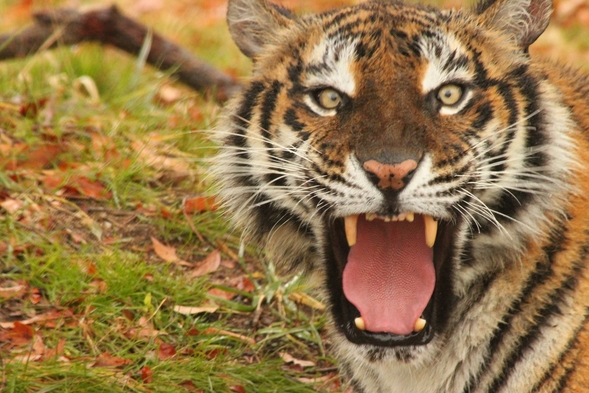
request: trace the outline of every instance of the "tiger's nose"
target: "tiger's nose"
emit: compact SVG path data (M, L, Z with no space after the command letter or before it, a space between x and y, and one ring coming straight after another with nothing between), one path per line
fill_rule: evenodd
M408 159L399 163L391 164L385 164L373 159L363 162L363 168L368 172L376 176L375 182L378 181L377 186L383 189L390 188L397 191L401 190L405 186L413 172L417 168L418 162L412 159Z

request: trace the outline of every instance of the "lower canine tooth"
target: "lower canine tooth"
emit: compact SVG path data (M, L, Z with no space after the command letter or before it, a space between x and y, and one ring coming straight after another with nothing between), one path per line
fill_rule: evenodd
M419 332L424 329L424 328L426 324L426 320L421 318L418 318L415 323L414 328L414 332Z
M423 215L424 222L425 226L425 241L427 246L431 248L435 244L435 240L437 235L438 226L438 222L434 220L432 216L427 215Z
M345 217L345 232L347 241L349 246L351 247L356 244L357 234L357 227L358 215L352 215Z
M364 321L362 317L356 317L354 321L355 324L358 329L363 331L366 330L365 322Z

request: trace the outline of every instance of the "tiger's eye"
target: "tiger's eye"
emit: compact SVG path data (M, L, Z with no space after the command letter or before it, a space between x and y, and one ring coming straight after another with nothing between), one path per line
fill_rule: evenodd
M317 101L319 105L325 109L333 109L337 108L340 104L342 100L340 93L335 90L330 88L326 88L326 89L319 91L317 95Z
M454 105L459 102L463 94L463 89L459 85L453 84L448 84L441 87L438 91L437 99L444 105L449 106Z

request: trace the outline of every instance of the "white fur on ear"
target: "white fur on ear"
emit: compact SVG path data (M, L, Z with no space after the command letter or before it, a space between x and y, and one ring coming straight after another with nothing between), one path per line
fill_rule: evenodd
M244 54L251 58L258 54L266 44L272 41L278 30L288 27L294 21L286 16L291 14L287 11L281 9L265 0L229 0L227 15L227 19L232 38Z
M475 7L475 12L479 17L481 24L489 28L502 30L512 36L519 47L525 50L530 45L543 33L549 23L553 8L553 4L552 0L483 0Z

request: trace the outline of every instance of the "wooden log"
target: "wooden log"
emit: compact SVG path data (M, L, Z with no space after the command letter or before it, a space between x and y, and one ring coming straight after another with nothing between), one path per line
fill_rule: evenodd
M168 72L182 83L199 92L213 92L217 100L223 101L241 89L242 85L230 76L198 58L189 52L154 32L138 22L125 16L114 5L107 8L96 9L82 13L72 9L59 9L34 13L34 24L17 32L0 35L0 60L28 56L43 50L62 45L71 45L87 41L94 41L114 46L130 54L138 56L147 38L151 35L151 45L146 61L153 66Z

